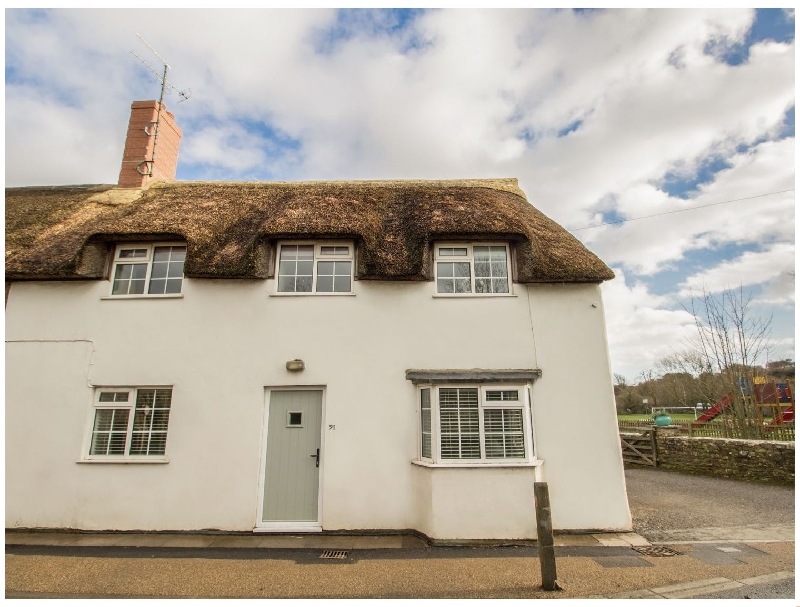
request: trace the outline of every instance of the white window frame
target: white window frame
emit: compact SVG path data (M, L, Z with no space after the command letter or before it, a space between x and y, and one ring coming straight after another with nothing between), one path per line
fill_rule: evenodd
M285 241L279 242L276 248L274 279L274 286L270 295L279 296L354 296L355 272L356 259L354 242L349 241L327 240L301 240L299 241ZM281 252L284 246L313 246L312 273L312 290L298 292L278 291L279 285ZM346 292L317 292L318 266L319 261L350 261L350 290ZM323 247L347 247L348 251L347 255L337 254L322 254Z
M416 392L417 447L417 456L413 463L436 467L449 467L534 466L542 463L537 458L532 419L530 397L531 384L508 384L442 383L440 384L418 384ZM439 391L444 388L478 389L478 409L481 457L473 459L453 459L441 457L441 443L440 402ZM521 410L523 426L523 435L525 455L521 458L486 458L484 418L484 411L492 409L513 409ZM421 414L422 392L425 388L430 390L431 421L431 457L422 456L422 427ZM516 390L519 395L520 401L486 401L486 392L496 390Z
M109 278L109 294L102 299L165 298L182 298L185 279L185 273L181 274L181 291L177 293L168 293L154 294L148 293L154 262L154 248L159 247L182 247L187 248L187 244L183 242L133 242L129 243L118 243L115 247ZM115 278L118 266L140 264L147 263L146 273L144 280L144 292L140 294L113 294ZM124 259L120 257L122 251L130 249L142 249L146 251L145 257Z
M82 463L165 463L169 461L167 455L169 432L175 393L174 386L158 385L160 386L140 386L132 387L108 386L95 388L91 407L87 417L81 456L77 462ZM133 455L129 454L133 433L136 401L138 390L171 390L170 413L167 425L165 453L154 455ZM112 454L92 455L91 450L94 432L94 427L97 410L118 410L125 409L129 411L128 415L124 453L120 454ZM100 402L100 394L110 392L123 392L128 393L128 400L121 402Z
M503 297L514 296L512 282L511 249L508 242L435 242L434 247L434 297L452 298L467 297ZM506 266L508 285L508 293L477 293L475 289L475 263L473 250L475 246L481 247L485 246L504 247L506 252ZM439 292L438 288L439 276L439 262L456 262L469 263L470 273L470 293L453 293ZM440 249L449 249L456 248L466 249L466 254L462 256L446 255L440 255Z

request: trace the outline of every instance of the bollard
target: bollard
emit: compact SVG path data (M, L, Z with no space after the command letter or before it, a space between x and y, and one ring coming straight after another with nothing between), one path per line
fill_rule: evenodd
M534 482L534 492L537 527L537 539L543 589L549 591L560 590L557 580L552 523L549 498L548 486L546 482Z

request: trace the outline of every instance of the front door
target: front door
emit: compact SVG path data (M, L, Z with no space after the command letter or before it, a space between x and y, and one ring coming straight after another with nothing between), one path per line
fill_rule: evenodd
M269 403L262 522L318 522L318 509L322 400L322 390L271 390Z

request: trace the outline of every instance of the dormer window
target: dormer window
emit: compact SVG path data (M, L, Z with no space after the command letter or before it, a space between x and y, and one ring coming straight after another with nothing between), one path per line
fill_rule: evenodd
M509 284L510 268L508 249L507 244L493 244L442 243L435 246L435 259L437 294L465 295L470 294L510 294Z
M281 243L278 248L277 294L352 294L353 272L353 245L348 243L314 243L305 242L301 243Z
M166 296L181 294L186 245L174 243L138 243L119 245L115 249L112 279L111 296Z

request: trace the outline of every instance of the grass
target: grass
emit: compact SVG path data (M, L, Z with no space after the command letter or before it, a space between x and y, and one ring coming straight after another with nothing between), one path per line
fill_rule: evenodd
M654 417L650 414L646 414L618 414L617 416L619 420L632 420L651 419ZM695 421L695 416L691 413L669 413L670 418L675 421Z

